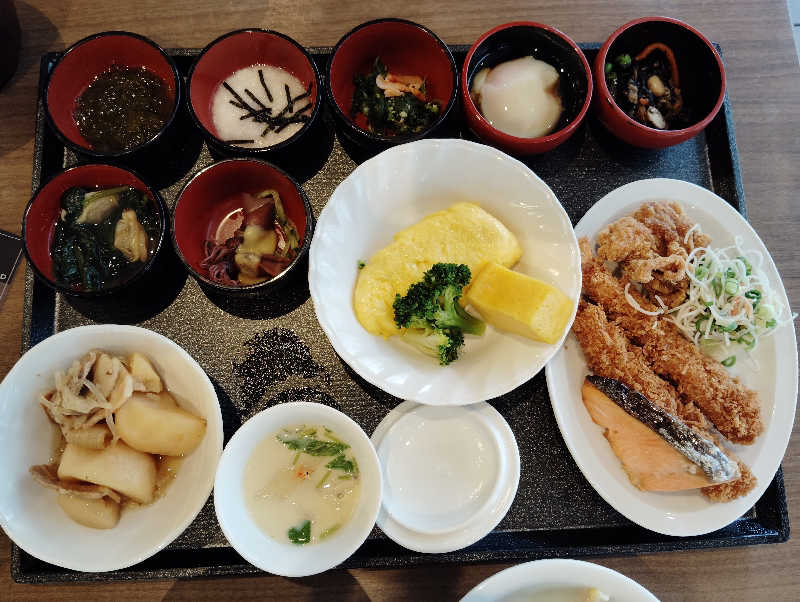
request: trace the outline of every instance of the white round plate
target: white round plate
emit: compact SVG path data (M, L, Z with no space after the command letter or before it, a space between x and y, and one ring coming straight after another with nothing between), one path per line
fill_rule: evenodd
M10 538L26 552L43 561L72 570L98 572L122 569L145 560L173 541L195 518L209 497L222 448L223 434L221 412L213 386L203 370L181 347L160 334L139 327L115 325L94 325L70 329L51 336L33 347L15 364L0 386L0 438L3 448L0 460L0 524ZM36 483L28 472L29 466L48 463L51 456L55 427L49 422L37 400L38 396L54 388L54 371L67 370L72 362L91 349L100 349L121 355L140 350L150 359L167 387L192 412L207 419L207 427L203 441L184 461L175 479L162 497L150 505L123 510L118 525L108 530L91 529L74 522L57 506L57 493Z
M381 471L375 451L368 437L357 423L341 412L322 404L306 402L290 402L271 407L258 413L237 430L226 446L219 464L214 490L215 511L222 531L234 549L246 560L258 568L271 573L287 577L300 577L320 573L341 563L356 551L366 539L374 526L381 500ZM362 481L360 498L351 519L333 535L321 542L310 545L300 545L277 541L262 531L250 514L244 498L243 479L245 468L255 448L265 439L285 427L302 423L327 425L349 444L357 460Z
M509 509L517 490L520 473L519 451L513 433L504 418L490 405L484 402L465 407L435 407L405 401L392 410L379 424L372 436L383 474L383 502L377 521L378 525L390 539L409 549L425 553L444 553L464 548L483 538L500 522Z
M546 375L552 406L564 440L583 474L601 496L620 513L641 526L666 535L685 536L704 534L725 527L748 511L765 491L783 458L793 425L798 385L798 359L793 325L787 325L762 341L753 355L761 369L756 372L747 361L738 361L732 371L746 385L760 393L765 431L751 446L731 445L737 456L749 466L758 480L757 486L747 495L726 503L712 503L697 490L671 493L643 492L632 485L603 435L601 428L592 421L582 402L581 386L588 369L578 341L570 333L565 345L547 366ZM588 236L593 243L596 233L610 223L633 211L647 200L676 200L683 204L689 216L701 225L703 231L711 236L714 248L732 245L736 236L742 237L743 248L759 250L765 258L763 268L785 305L789 305L780 276L764 244L746 220L724 200L708 190L687 182L668 179L648 179L634 182L612 191L593 206L575 228L578 237Z
M473 201L503 222L519 239L523 252L515 270L555 285L576 302L569 324L574 316L580 289L580 263L578 245L567 215L550 188L525 165L491 147L456 139L429 139L394 147L361 164L338 186L321 213L310 251L309 286L318 320L337 353L359 376L396 397L433 405L469 404L503 395L532 378L554 354L563 340L552 346L488 328L483 337L470 337L456 362L446 368L393 337L386 339L369 333L359 324L352 306L358 260L367 260L392 240L395 233L456 202Z
M460 602L513 602L532 599L539 590L560 587L593 587L608 595L613 602L658 602L657 598L642 586L622 574L600 565L582 561L566 559L545 559L522 564L503 570L480 583L462 598Z

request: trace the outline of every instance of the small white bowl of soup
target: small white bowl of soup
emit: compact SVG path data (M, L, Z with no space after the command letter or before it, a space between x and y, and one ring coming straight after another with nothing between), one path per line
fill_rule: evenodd
M145 560L175 540L199 514L211 492L223 442L222 416L214 387L202 368L184 349L166 337L144 328L124 325L92 325L65 330L42 341L23 355L0 384L0 439L3 443L0 466L0 526L21 549L44 562L78 571L102 572L125 568ZM84 366L88 352L120 358L137 382L150 381L144 391L137 388L114 412L114 430L120 438L115 442L90 443L85 436L101 430L111 439L111 429L103 420L84 430L76 427L67 439L53 419L54 410L44 411L41 396L47 396L54 407L55 373L68 374L73 363ZM94 385L84 384L79 396L86 403L90 392L104 388L98 377L99 361L85 375ZM62 491L66 486L81 489L104 487L110 490L104 498L84 498ZM30 473L31 467L51 467L53 480L58 479L58 488L45 486ZM133 353L148 361L148 377L134 366ZM196 424L199 419L201 428L189 435L176 422ZM182 450L174 446L187 436L194 440ZM117 384L124 382L122 366L118 366ZM168 407L162 399L161 394L170 396ZM153 399L155 388L159 390L158 403ZM114 508L111 518L103 511Z
M247 421L233 436L224 450L218 469L214 488L215 509L222 531L235 550L250 563L267 572L288 577L300 577L316 574L337 566L355 552L366 539L375 524L381 500L382 480L377 454L368 436L353 420L333 408L318 403L292 402L268 408Z

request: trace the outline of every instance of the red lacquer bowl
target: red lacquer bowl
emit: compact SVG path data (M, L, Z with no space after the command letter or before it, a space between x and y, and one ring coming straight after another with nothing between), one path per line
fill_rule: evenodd
M150 270L158 255L165 235L167 209L161 196L135 173L117 166L101 164L87 164L66 169L41 186L28 203L23 217L22 228L25 254L35 274L47 284L58 291L68 295L86 298L96 298L119 292L134 283ZM128 279L97 291L81 291L55 280L50 250L55 228L61 209L61 197L71 187L83 187L88 189L111 188L118 186L129 186L147 193L159 221L159 235L148 260Z
M302 138L311 127L319 114L321 97L319 72L311 57L303 47L291 38L278 32L259 29L246 29L230 32L218 38L205 47L195 61L189 73L189 106L192 117L210 144L225 155L237 155L262 156L282 149ZM306 87L312 85L311 95L312 109L309 121L293 136L277 144L263 148L249 148L228 144L217 137L212 115L213 96L222 83L236 71L257 64L264 64L282 68L294 76Z
M521 21L500 25L483 34L468 51L461 73L461 93L466 121L471 131L480 139L507 152L517 155L528 155L546 152L562 144L575 132L586 115L591 101L593 87L590 67L583 53L574 41L560 31L548 25L532 22ZM481 69L524 56L532 56L553 65L561 74L559 89L564 110L554 131L547 135L534 138L525 138L512 135L496 129L480 112L470 94L472 79Z
M286 283L289 274L307 254L313 233L314 219L311 205L299 184L283 170L271 164L258 160L246 158L231 158L213 164L194 174L181 191L172 214L172 239L175 250L193 277L201 284L228 293L266 293L276 290ZM290 264L278 275L262 283L243 286L226 286L210 280L206 270L199 266L205 257L204 242L217 225L221 216L220 209L227 200L239 193L253 194L274 188L279 194L288 216L297 228L300 239L300 250Z
M597 90L594 107L599 119L612 134L630 145L647 148L663 148L683 142L699 134L719 112L725 97L726 85L725 71L720 55L709 40L695 28L679 20L667 17L644 17L627 23L614 32L602 46L594 62L594 73ZM620 54L627 53L633 56L639 53L644 47L653 42L661 42L666 44L674 51L680 77L680 86L686 106L694 108L695 122L689 127L676 130L660 130L646 126L628 116L617 104L609 91L605 77L605 63Z
M174 120L179 108L181 96L181 79L174 61L166 54L162 48L150 40L137 34L121 31L110 31L92 35L77 42L68 48L53 68L45 92L45 104L48 121L62 142L76 152L98 159L123 158L143 150L159 140ZM80 133L74 115L77 99L95 78L114 65L133 67L144 67L161 78L167 87L168 94L174 103L172 111L162 128L149 141L124 151L114 152L105 152L92 149Z
M427 28L407 20L387 18L361 24L343 36L335 46L327 67L328 94L330 103L346 135L358 143L368 147L394 145L420 139L429 135L440 127L456 102L458 82L455 61L449 49L439 37ZM354 77L371 71L378 56L391 72L404 75L417 75L424 78L427 98L441 102L441 114L429 127L417 133L391 136L379 134L369 130L366 118L362 113L353 116L351 112L354 90Z

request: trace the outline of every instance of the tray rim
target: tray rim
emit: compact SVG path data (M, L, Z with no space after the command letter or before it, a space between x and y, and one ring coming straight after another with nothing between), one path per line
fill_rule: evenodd
M779 467L768 488L754 506L756 517L741 517L724 528L708 534L685 538L663 536L632 524L609 527L594 527L553 531L536 530L494 531L469 549L443 554L422 554L406 550L388 540L370 540L338 568L388 568L519 561L543 558L598 557L613 555L630 555L692 549L710 549L783 542L789 539L790 527L782 467ZM104 573L85 573L72 571L44 563L29 555L11 540L11 575L16 583L39 584L63 582L88 582L236 576L264 573L245 561L230 547L163 550L150 559L165 555L185 555L199 552L236 557L240 562L189 567L145 568L148 561L123 570ZM30 267L26 265L21 352L54 333L42 327L42 308L53 307L48 313L55 319L55 293L35 279ZM726 90L721 112L712 123L719 120L730 164L729 169L733 187L727 195L719 194L747 219L747 209L730 100ZM64 52L57 51L41 54L32 169L32 192L41 184L47 125L44 113L43 94L52 62ZM553 539L573 539L601 535L615 536L620 534L639 539L622 543L555 545ZM166 48L170 56L190 58L199 54L201 48ZM323 60L333 51L333 46L313 46L306 48L315 59ZM53 570L30 571L22 566L30 560ZM596 51L602 46L599 42L578 43L582 51ZM709 172L713 172L709 147L724 141L709 142L707 137L705 149ZM367 556L366 547L388 547L384 553ZM455 53L466 52L468 44L447 45ZM767 497L776 503L770 507ZM719 44L713 44L722 55ZM504 549L493 549L502 543Z

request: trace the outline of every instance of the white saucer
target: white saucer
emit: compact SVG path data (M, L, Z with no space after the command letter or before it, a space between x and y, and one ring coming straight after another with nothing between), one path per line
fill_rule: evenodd
M383 475L383 502L376 523L390 539L411 550L426 553L444 553L467 547L487 535L506 514L516 494L520 473L519 453L515 438L505 419L488 403L482 402L468 406L431 406L405 401L392 410L377 427L371 438L378 454Z

